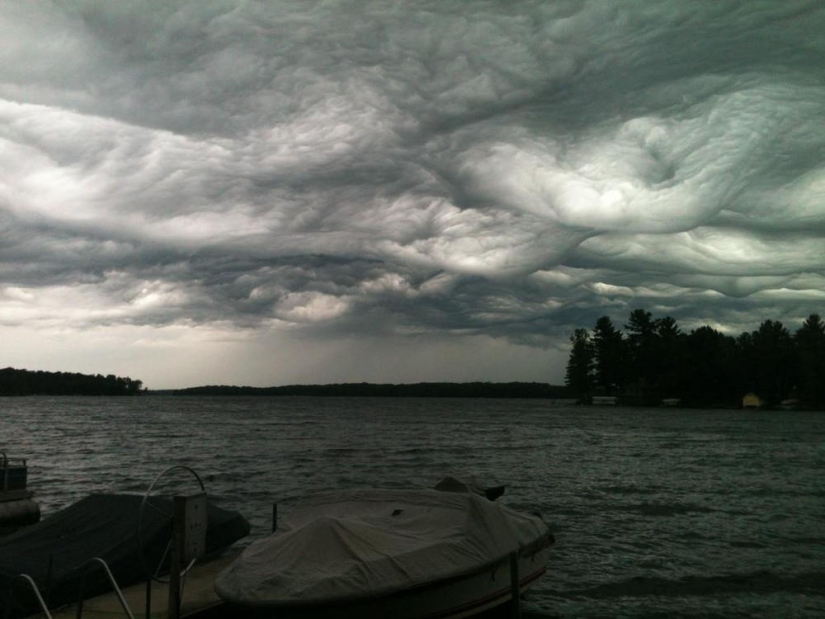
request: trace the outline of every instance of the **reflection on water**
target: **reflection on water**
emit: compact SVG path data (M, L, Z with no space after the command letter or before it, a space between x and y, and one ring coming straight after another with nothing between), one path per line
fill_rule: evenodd
M549 401L322 398L179 398L154 396L128 399L90 398L0 398L0 450L30 460L30 483L46 515L92 492L143 492L161 469L177 463L194 467L203 477L209 493L224 505L242 511L253 525L253 538L269 532L272 501L282 513L307 492L357 486L430 486L446 474L467 474L508 485L504 501L518 508L541 510L558 538L549 574L528 596L526 617L674 617L825 616L825 482L825 414L791 412L694 411L571 407Z

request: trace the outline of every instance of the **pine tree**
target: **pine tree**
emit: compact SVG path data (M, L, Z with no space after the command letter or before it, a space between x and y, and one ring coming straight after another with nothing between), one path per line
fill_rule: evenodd
M624 384L625 346L621 331L616 329L609 317L603 316L597 320L593 333L593 338L595 369L595 381L596 387L601 389L605 395L620 395Z
M570 338L572 345L571 351L566 370L565 384L576 396L581 403L589 403L592 395L594 376L594 355L593 344L589 333L586 329L580 328L574 331Z
M803 405L808 408L825 409L825 325L818 314L811 314L794 335L794 341L797 352L797 359L798 393Z

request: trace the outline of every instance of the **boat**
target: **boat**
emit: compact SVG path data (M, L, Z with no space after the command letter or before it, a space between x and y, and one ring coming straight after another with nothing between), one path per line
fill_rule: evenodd
M26 460L21 458L13 459L8 457L5 452L0 452L0 534L10 533L18 528L39 522L40 516L40 509L33 497L33 492L27 488L28 469Z
M399 490L366 489L326 493L308 497L288 515L284 524L270 536L249 546L215 581L215 592L224 600L231 616L258 617L343 617L363 619L456 619L468 617L516 599L545 573L553 536L540 516L516 511L493 501L464 484L440 484L441 489Z
M0 593L0 617L25 617L41 610L30 587L19 575L26 574L33 580L50 608L76 602L81 588L89 597L113 588L102 569L86 570L88 564L96 557L103 559L120 587L147 580L144 564L158 565L167 552L170 535L170 520L164 513L172 513L172 499L168 497L152 497L152 508L144 511L141 531L138 527L144 496L136 494L92 494L37 523L0 540ZM221 508L209 501L206 506L207 524L205 542L207 555L217 556L236 541L248 535L250 528L248 521L238 512Z

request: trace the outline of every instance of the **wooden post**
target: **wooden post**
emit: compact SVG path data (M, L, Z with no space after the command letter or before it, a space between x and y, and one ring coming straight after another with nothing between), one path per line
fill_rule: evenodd
M511 589L511 619L521 619L520 593L519 558L519 551L510 552L509 558Z
M182 536L185 523L185 497L174 496L173 501L173 512L171 537L168 603L168 619L180 619L181 566Z
M52 579L54 559L54 555L50 554L48 559L47 572L45 592L45 598L47 606L50 601L51 588L52 584Z
M274 533L277 529L277 503L273 503L272 506L272 533Z
M146 584L145 603L145 619L149 619L151 615L151 609L152 577L148 576Z
M82 619L82 614L85 596L85 585L86 575L88 571L89 567L89 562L84 566L80 581L77 605L76 608L76 619Z
M11 615L12 588L10 579L5 590L5 611L3 615L3 619L10 619Z

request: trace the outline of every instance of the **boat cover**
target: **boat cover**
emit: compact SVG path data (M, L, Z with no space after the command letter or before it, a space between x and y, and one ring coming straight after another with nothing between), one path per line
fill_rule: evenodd
M387 595L413 587L464 575L504 559L513 551L538 543L550 534L540 517L517 512L471 492L452 492L433 490L363 490L314 496L292 512L281 530L251 545L216 579L215 590L227 602L252 607L264 607L329 604Z
M96 494L87 497L38 523L0 540L0 617L21 617L39 610L32 588L18 576L23 572L33 578L44 596L48 590L48 604L53 607L77 601L84 564L94 557L104 558L120 586L147 579L138 555L137 522L143 495L117 494ZM206 541L207 553L216 553L249 534L249 524L239 512L222 509L209 502ZM170 535L169 519L155 509L146 508L143 513L141 540L148 566L156 567L165 551ZM88 570L84 586L87 596L113 589L98 563ZM168 514L172 514L172 502L170 498L152 497L151 504Z

